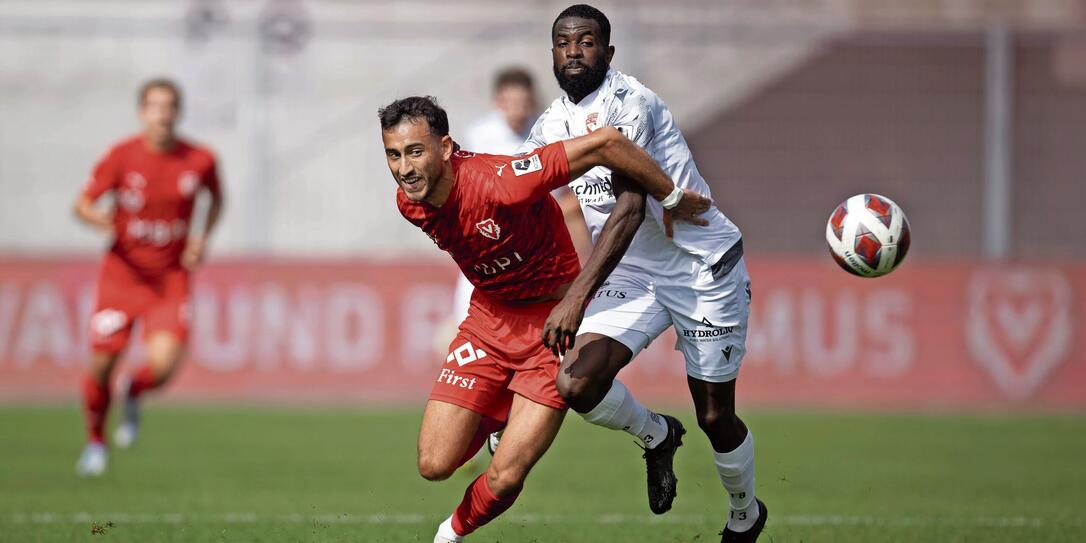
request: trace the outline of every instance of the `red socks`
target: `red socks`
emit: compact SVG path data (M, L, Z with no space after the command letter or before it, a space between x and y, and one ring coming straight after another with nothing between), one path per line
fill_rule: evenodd
M466 490L463 500L452 515L452 528L458 535L466 536L493 520L511 507L519 495L519 491L512 495L502 498L497 497L491 490L487 481L486 473L482 473Z
M110 401L110 388L108 383L102 384L89 375L84 375L82 381L83 405L89 442L104 443L104 429Z
M162 384L149 365L144 365L135 371L131 378L131 382L128 394L129 398L136 398L145 391L155 388Z

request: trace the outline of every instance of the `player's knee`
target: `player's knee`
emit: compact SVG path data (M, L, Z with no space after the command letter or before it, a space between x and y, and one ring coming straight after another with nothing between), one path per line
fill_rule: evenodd
M440 481L448 479L454 473L456 468L452 463L430 456L420 456L418 462L418 469L420 476L429 481Z
M100 383L107 384L117 359L117 355L110 353L96 353L92 358L91 362L88 369L88 374L94 379Z
M560 373L557 382L558 392L570 407L570 408L579 413L588 413L599 403L603 396L599 392L601 387L587 378L574 378Z
M736 426L734 412L724 409L710 408L700 411L697 415L699 427L706 433L717 433L730 430Z
M527 469L520 465L498 466L492 464L486 472L487 482L491 490L499 497L504 497L518 493L523 487L527 474Z

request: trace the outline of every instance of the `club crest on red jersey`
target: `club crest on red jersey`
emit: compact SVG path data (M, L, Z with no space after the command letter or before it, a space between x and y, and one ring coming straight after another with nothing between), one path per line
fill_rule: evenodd
M598 113L594 112L589 114L586 118L586 125L585 125L587 132L591 132L595 131L598 127Z
M500 227L493 219L489 218L477 223L476 226L481 234L486 237L494 240L498 240L500 236L501 231Z
M178 188L179 192L183 197L188 198L193 196L198 188L200 179L198 174L195 172L190 170L182 172L178 179Z

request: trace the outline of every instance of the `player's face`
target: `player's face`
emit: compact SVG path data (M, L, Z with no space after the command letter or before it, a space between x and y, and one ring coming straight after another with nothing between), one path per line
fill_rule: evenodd
M451 157L453 146L450 136L436 136L431 133L428 123L424 120L406 119L382 133L386 156L391 173L407 197L413 201L421 201L430 196L441 181L445 163Z
M553 69L560 87L572 97L577 100L591 93L602 84L614 53L614 47L603 43L599 38L600 32L598 23L591 19L576 17L568 17L559 21L555 27L552 42Z
M496 107L500 110L508 125L515 131L519 133L525 130L536 109L536 102L535 97L531 90L521 85L507 85L497 90L494 99Z
M155 87L148 90L143 99L139 112L139 117L144 127L144 131L154 142L166 142L174 138L174 128L179 115L177 97L170 89L162 87Z

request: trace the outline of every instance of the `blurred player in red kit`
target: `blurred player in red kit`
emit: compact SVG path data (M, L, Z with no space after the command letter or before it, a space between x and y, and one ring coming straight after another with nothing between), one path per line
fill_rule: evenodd
M182 106L179 87L167 79L154 79L143 84L138 93L138 114L143 132L118 142L101 158L74 205L78 219L113 238L101 267L97 285L95 309L90 321L91 361L81 383L88 441L75 467L80 475L93 476L103 474L109 461L103 433L111 398L110 382L113 369L128 343L136 320L141 320L147 356L146 363L127 376L122 387L124 404L123 422L113 437L116 444L123 448L133 444L139 428L139 400L142 394L165 384L180 366L189 327L189 273L202 261L208 236L217 224L223 205L215 159L210 150L179 138L174 129ZM204 189L211 195L202 230L189 232L196 196ZM110 192L114 203L108 208L95 206L97 199Z
M505 427L501 444L486 471L469 486L455 512L439 526L434 542L458 542L508 509L520 493L528 472L548 449L559 429L567 407L554 385L559 361L546 344L573 339L577 327L552 323L548 316L564 297L579 300L596 290L619 260L644 217L644 192L664 200L676 187L650 157L614 128L605 128L585 136L547 145L518 157L481 154L458 150L450 135L447 115L431 97L408 97L379 110L384 147L390 170L398 185L397 206L405 218L423 230L442 249L448 251L475 289L467 315L437 377L422 418L418 446L418 470L428 480L443 480L474 455L492 431ZM599 165L616 171L616 207L605 224L582 272L561 211L550 192ZM697 216L709 208L710 201L686 192L681 205L671 210L675 217L701 224Z

